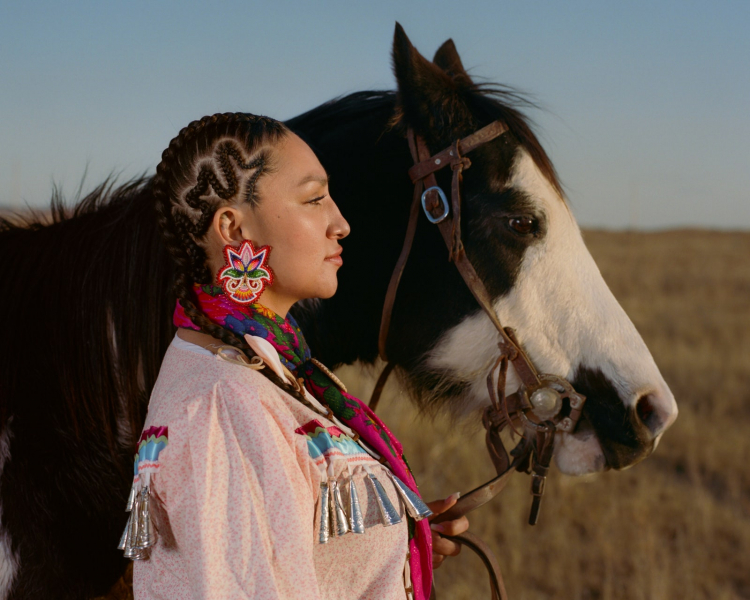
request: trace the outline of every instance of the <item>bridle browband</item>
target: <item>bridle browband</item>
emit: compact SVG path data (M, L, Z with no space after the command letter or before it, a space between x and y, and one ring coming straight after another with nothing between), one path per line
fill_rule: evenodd
M537 522L541 499L551 459L556 431L573 432L578 422L585 400L584 396L576 392L568 381L555 375L539 374L519 343L512 329L502 325L491 303L491 297L468 257L462 240L461 221L461 190L464 170L470 168L471 162L466 154L506 133L509 127L501 121L495 121L432 156L424 140L409 127L407 137L414 164L409 170L414 192L403 246L389 283L383 307L378 343L379 355L387 363L377 382L369 406L375 411L386 382L395 365L387 357L387 344L393 308L400 280L412 247L420 212L424 212L428 220L437 226L449 250L449 258L456 266L466 285L499 334L499 355L486 377L491 404L484 411L482 421L486 431L486 444L497 473L497 477L462 496L452 508L434 519L436 523L459 518L490 501L503 489L514 471L532 472L531 492L533 497L529 519L531 525ZM480 556L489 572L493 599L507 599L499 567L489 547L473 533L467 533L449 538L472 548ZM511 453L512 463L499 435L507 425L522 437ZM451 197L449 202L436 180L435 173L447 167L452 169ZM512 365L522 384L516 393L506 396L505 389L508 363ZM516 425L521 425L522 432L517 431Z

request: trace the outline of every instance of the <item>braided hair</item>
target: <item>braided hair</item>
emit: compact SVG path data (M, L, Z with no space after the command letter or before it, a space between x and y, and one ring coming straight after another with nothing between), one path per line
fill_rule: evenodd
M224 113L205 117L191 123L180 131L163 153L153 183L157 221L167 249L176 265L174 288L177 299L188 317L201 331L241 351L249 358L255 355L243 338L210 320L193 300L193 284L210 283L212 279L203 242L217 210L227 204L248 203L255 206L259 201L256 188L259 178L273 170L273 148L290 133L284 124L271 118L244 113ZM259 371L277 385L307 405L304 397L267 367Z

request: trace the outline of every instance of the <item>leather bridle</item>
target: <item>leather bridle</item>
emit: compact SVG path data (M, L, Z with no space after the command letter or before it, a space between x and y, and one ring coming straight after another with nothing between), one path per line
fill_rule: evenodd
M576 392L568 381L555 375L539 374L519 343L512 329L502 325L491 303L491 297L468 257L462 240L461 221L461 195L463 172L472 165L466 154L506 133L509 127L501 121L495 121L432 156L423 138L409 128L407 137L414 164L408 172L415 187L404 243L389 283L383 308L378 343L379 355L387 363L377 382L369 406L374 410L394 365L387 357L387 345L392 313L399 283L409 256L416 231L419 214L423 211L429 221L437 226L449 250L449 259L454 263L468 288L499 334L499 355L486 377L491 404L484 411L482 420L486 431L486 444L497 473L495 478L462 496L452 508L434 519L435 523L456 519L487 503L503 489L514 471L530 472L532 476L532 501L529 523L536 524L552 453L556 431L573 432L578 422L585 400L584 396ZM474 534L468 532L458 536L443 536L470 547L480 556L489 572L493 599L507 600L501 573L491 549ZM447 167L452 169L451 203L437 183L435 173ZM522 437L516 447L511 451L512 462L499 434L507 425ZM505 391L507 368L511 363L522 384L516 393L506 396Z

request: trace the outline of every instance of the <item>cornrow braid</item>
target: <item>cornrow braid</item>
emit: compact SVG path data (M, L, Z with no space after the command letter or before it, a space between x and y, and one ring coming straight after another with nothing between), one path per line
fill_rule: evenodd
M184 127L163 153L153 183L156 217L166 246L176 265L174 289L178 301L191 321L203 332L241 351L250 359L256 355L242 337L210 320L194 302L193 283L210 283L211 275L205 251L199 243L206 234L217 209L232 202L257 203L256 183L270 168L270 148L289 133L283 124L270 118L243 113L224 113L205 117ZM275 384L307 406L312 408L308 400L288 382L267 368L259 371Z

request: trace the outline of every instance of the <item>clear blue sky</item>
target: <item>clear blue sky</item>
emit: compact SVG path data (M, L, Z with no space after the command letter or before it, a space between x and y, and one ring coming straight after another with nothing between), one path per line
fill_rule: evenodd
M399 20L418 49L429 58L444 40L452 36L470 72L487 80L513 85L531 93L547 110L533 113L540 135L560 173L579 221L585 226L658 228L692 226L750 229L750 1L693 0L557 2L481 0L287 2L283 0L216 2L95 1L27 2L0 0L0 205L47 205L53 181L71 195L88 165L87 190L113 170L127 177L153 170L170 139L191 120L218 111L249 111L286 119L337 95L357 90L394 88L389 52L395 20Z

